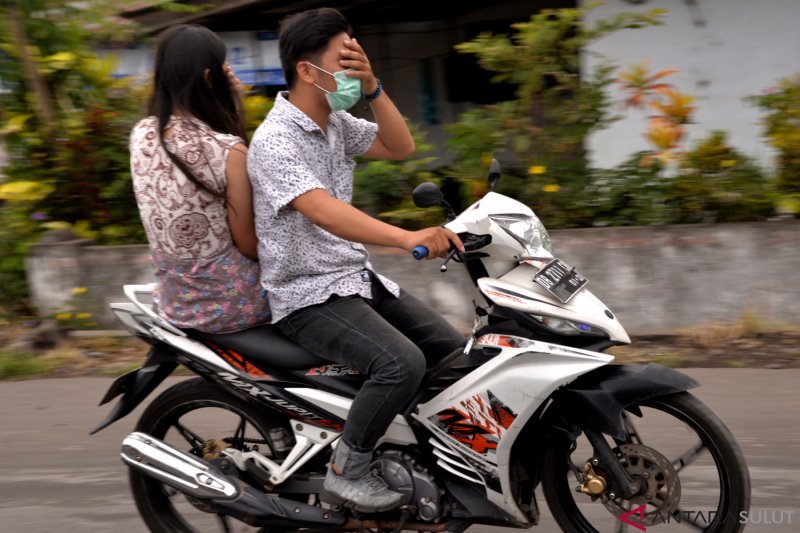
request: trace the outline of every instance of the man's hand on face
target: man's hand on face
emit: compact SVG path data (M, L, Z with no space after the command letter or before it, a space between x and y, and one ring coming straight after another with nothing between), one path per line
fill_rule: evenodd
M377 90L378 84L377 80L373 72L367 56L363 49L355 38L343 41L344 47L340 52L340 57L339 64L344 68L351 69L347 76L359 78L362 83L362 93L369 94L373 93Z

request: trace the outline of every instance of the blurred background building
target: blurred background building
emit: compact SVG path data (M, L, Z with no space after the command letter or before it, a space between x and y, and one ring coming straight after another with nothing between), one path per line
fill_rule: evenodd
M473 56L457 53L452 46L476 37L480 32L509 33L510 24L528 19L534 10L569 7L587 4L585 0L494 1L490 0L387 0L343 1L230 0L192 14L158 9L159 2L148 2L121 14L155 33L175 23L200 23L221 34L229 49L229 62L242 80L270 96L285 87L277 49L277 30L281 18L297 11L325 6L339 8L354 26L354 32L370 55L373 66L402 112L425 129L434 145L444 146L441 125L453 122L459 114L475 105L500 101L512 97L512 87L490 83L491 75L479 67ZM800 2L795 0L607 0L599 7L589 11L589 22L627 11L658 8L667 10L664 26L619 32L592 45L583 58L583 70L592 69L606 57L622 66L649 60L653 71L675 68L680 71L670 81L696 98L700 110L689 132L699 138L716 129L728 130L732 146L768 165L770 153L762 138L755 107L745 102L744 97L768 91L777 79L800 70L800 34L795 27L800 18ZM633 115L594 135L588 142L593 165L611 167L645 146L640 116ZM144 75L152 68L152 51L147 47L113 51L120 59L118 76ZM186 0L184 4L201 5L205 0Z

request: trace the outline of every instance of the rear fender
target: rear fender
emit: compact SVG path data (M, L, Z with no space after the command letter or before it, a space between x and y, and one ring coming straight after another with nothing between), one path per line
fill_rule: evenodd
M107 427L128 414L140 404L162 381L174 371L178 363L176 357L173 353L154 346L149 352L147 358L142 367L132 371L116 379L104 396L99 405L104 405L118 396L123 396L103 421L89 433L92 435Z

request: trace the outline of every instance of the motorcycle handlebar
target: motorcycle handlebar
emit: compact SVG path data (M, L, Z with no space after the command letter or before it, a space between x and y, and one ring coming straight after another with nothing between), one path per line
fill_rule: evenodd
M415 260L420 260L425 259L429 254L429 249L425 246L421 245L414 248L411 253Z

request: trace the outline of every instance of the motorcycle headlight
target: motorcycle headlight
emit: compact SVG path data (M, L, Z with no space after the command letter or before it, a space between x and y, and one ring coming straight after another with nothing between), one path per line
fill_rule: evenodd
M561 334L579 336L587 336L608 337L607 333L600 329L586 324L565 319L547 316L539 318L543 324L553 330Z
M502 215L491 215L489 218L495 222L505 231L521 244L525 250L524 258L528 259L533 258L552 258L552 244L548 233L545 227L538 218L534 216L511 214L504 214Z

